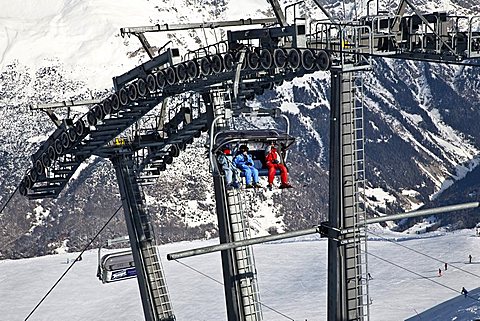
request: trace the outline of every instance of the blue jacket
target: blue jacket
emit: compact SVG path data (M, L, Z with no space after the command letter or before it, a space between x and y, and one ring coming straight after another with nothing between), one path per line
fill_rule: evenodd
M234 162L237 167L241 168L244 166L249 166L245 164L248 162L252 164L251 166L253 166L254 163L251 155L247 153L246 157L244 154L240 154L235 157Z

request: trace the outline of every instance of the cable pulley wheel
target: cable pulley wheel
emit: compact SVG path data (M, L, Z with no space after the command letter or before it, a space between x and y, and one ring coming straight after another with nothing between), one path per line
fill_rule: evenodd
M176 75L175 70L173 67L169 67L165 69L166 80L167 84L172 85L174 85L176 81Z
M63 148L62 143L60 139L61 138L57 138L56 140L55 138L54 145L55 151L58 156L62 154L63 152Z
M323 50L322 50L318 52L316 59L316 64L319 70L325 71L329 69L331 65L331 60L327 52Z
M68 134L66 133L68 132L63 132L60 137L61 145L62 143L62 147L65 151L70 145L70 139Z
M198 66L196 62L192 60L191 60L187 62L186 69L187 74L190 79L198 78L199 72Z
M97 124L97 120L95 114L95 107L87 113L87 121L89 125L90 126L95 126Z
M147 88L150 93L154 93L157 89L157 86L155 76L152 74L148 74L146 78L146 82Z
M111 108L113 113L115 113L119 111L120 109L120 102L117 94L115 92L111 97Z
M35 163L35 170L36 172L39 176L43 174L45 169L44 165L42 164L41 160L37 160Z
M137 80L136 84L138 95L141 97L145 97L147 94L147 85L145 81L141 78Z
M255 70L259 68L260 64L260 58L257 52L253 51L248 53L248 65L250 69Z
M24 183L26 188L29 189L31 189L33 186L33 182L31 181L29 173L24 177L23 182Z
M205 76L210 74L212 69L211 64L211 63L208 57L202 57L200 60L199 64L200 68L200 72L202 76Z
M223 69L223 61L221 56L217 54L216 54L211 57L211 65L213 73L218 74L216 73L220 73Z
M46 152L42 153L41 158L40 157L43 166L46 168L47 168L51 165L51 161L49 155L49 151L47 150Z
M164 158L164 162L167 164L172 164L173 162L173 157L169 155L165 155Z
M128 99L131 101L133 101L137 100L138 96L138 92L136 86L134 84L130 84L127 88L128 95Z
M31 170L29 174L29 177L32 182L33 183L37 182L38 179L38 175L36 171L35 170Z
M19 187L19 191L22 196L26 196L28 192L25 182L25 177L20 184Z
M80 120L75 123L74 130L75 128L75 132L78 136L82 136L84 134L85 130L85 125L84 121L80 119Z
M109 98L108 98L104 100L102 104L102 109L103 113L105 116L110 114L112 109L111 106L111 102Z
M128 93L126 88L124 87L122 88L121 88L118 94L119 100L121 105L124 106L128 104Z
M56 152L54 146L50 145L48 148L47 153L48 151L48 155L50 162L50 164L55 160L57 155L56 156Z
M290 68L294 69L298 69L301 63L301 60L300 55L297 49L293 48L289 50L288 55L288 64Z
M308 70L312 70L315 66L315 57L311 50L307 49L305 49L302 53L302 65L304 69Z
M103 111L103 109L100 105L96 105L94 108L95 117L98 121L102 121L104 119L105 115Z
M249 51L246 51L244 57L241 67L242 71L244 69L248 66L248 63L247 63ZM238 63L240 63L241 55L242 57L242 52L237 52L235 57L235 61Z
M234 59L231 53L227 52L224 56L223 60L224 62L224 66L226 71L231 71L234 69L235 63Z
M166 79L165 74L163 71L158 71L160 72L156 73L156 78L157 86L158 90L162 91L166 83Z
M183 82L184 81L188 78L187 69L186 65L183 63L181 63L177 65L175 69L176 69L176 75L179 81Z
M284 50L279 48L276 48L274 52L274 60L275 66L279 68L283 68L286 66L287 60L286 54Z
M71 144L75 142L77 138L77 136L75 128L70 128L67 133L68 135L69 143Z
M169 150L169 155L171 155L173 157L178 157L180 153L180 151L179 147L175 144L171 145L171 146Z
M273 60L272 55L269 50L264 48L264 49L261 50L260 55L260 63L263 69L270 69L272 65Z

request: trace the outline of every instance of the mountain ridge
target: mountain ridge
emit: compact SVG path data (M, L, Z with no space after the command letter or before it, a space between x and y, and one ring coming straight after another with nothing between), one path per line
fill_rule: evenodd
M480 136L479 110L474 105L480 98L475 91L480 80L479 73L475 68L388 59L375 59L373 71L365 73L365 126L368 206L370 215L390 214L425 206L442 205L454 201L462 202L461 192L446 188L446 179L455 182L477 171ZM102 1L91 7L92 0L82 5L76 2L55 11L50 20L54 30L74 16L72 25L87 26L85 36L77 31L70 41L84 37L83 42L57 57L54 49L50 58L39 53L26 65L23 54L8 62L13 52L26 50L11 41L3 45L0 76L0 120L2 127L0 138L0 172L1 204L5 204L29 165L29 158L55 127L46 114L30 109L37 104L57 101L102 98L112 89L105 84L107 79L125 72L147 58L135 37L123 38L109 30L115 21L127 16L127 0L112 6ZM250 206L252 233L260 235L310 227L325 220L328 212L328 195L329 75L325 72L317 72L266 91L252 103L280 109L290 117L292 134L298 138L289 158L290 175L296 189L286 192L261 193ZM67 186L58 199L29 201L16 194L0 216L2 225L0 241L8 246L0 249L2 257L15 258L53 253L67 242L71 250L79 250L121 204L113 168L109 161L93 157ZM157 237L161 243L188 239L216 237L213 189L207 163L194 161L203 158L205 136L201 136L170 166L154 186L145 188L148 208L156 227ZM241 17L241 8L227 1L177 1L181 5L171 8L166 1L142 1L130 22L144 24L180 21L217 21L221 19ZM152 36L152 43L161 46L168 41L185 46L197 46L205 40L211 42L222 34L209 30L178 35ZM110 227L93 246L97 246L109 238L126 234L125 224L120 212ZM270 12L266 2L249 0L255 18ZM478 218L478 210L474 216L465 216L456 227L472 227ZM103 11L109 11L105 22L95 28L90 27ZM104 42L94 54L89 51L98 40ZM90 55L92 67L83 67L78 63L89 60ZM116 53L100 57L107 49ZM38 43L42 37L34 33L38 37L30 43ZM76 61L74 48L82 59ZM66 111L58 111L59 116L66 117ZM81 108L73 112L79 114L87 110ZM63 38L55 39L57 48ZM113 61L107 68L105 61Z

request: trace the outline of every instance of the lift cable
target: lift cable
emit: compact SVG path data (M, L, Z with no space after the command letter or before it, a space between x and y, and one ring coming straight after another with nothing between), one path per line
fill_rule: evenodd
M361 251L380 260L395 266L406 271L411 273L424 279L432 282L440 286L448 289L458 294L460 292L459 291L449 286L443 284L428 277L416 272L402 266L379 256L366 251ZM480 302L480 299L474 297L467 294L466 297L467 297L475 301L476 301Z
M441 263L445 263L445 261L426 254L407 246L393 240L388 239L378 234L368 231L368 233L376 236L394 244L400 246L416 253L424 256ZM448 264L449 265L463 272L471 275L475 277L480 278L480 275L476 274L452 264L447 262Z
M9 197L7 201L2 207L0 210L0 214L2 214L3 211L13 197L17 191L19 187L19 185L17 185L17 186L13 192Z
M175 259L176 262L188 268L213 281L223 286L223 283L212 277L200 271L199 270L180 261ZM258 303L260 304L266 308L292 321L296 321L294 319L283 313L261 302Z
M27 321L53 290L63 278L70 270L79 259L82 255L94 241L107 226L123 206L121 205L120 205L117 210L113 213L106 223L103 226L83 249L74 261L65 271L48 291L32 310L24 320L25 321Z

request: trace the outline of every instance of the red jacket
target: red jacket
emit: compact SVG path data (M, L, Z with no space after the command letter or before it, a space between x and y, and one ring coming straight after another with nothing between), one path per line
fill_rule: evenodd
M271 164L274 160L278 160L280 162L281 159L280 158L276 149L272 147L266 156L265 160L267 163L268 165L269 161Z

